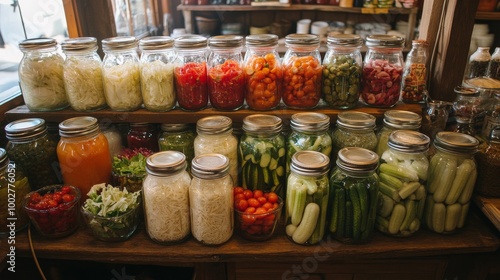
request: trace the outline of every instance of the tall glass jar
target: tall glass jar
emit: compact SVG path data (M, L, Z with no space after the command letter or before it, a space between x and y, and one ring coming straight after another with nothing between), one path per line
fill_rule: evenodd
M490 103L490 108L486 109L486 114L484 118L483 126L482 128L481 133L483 137L487 138L489 137L491 132L494 127L500 126L500 91L498 91L494 96L493 102Z
M156 153L147 158L146 165L146 169L147 173L143 183L142 193L145 223L147 232L150 238L158 243L165 244L179 243L188 238L191 231L190 221L189 189L191 181L190 176L186 170L186 158L182 153L175 151L165 151Z
M81 37L68 39L62 42L61 47L66 56L63 69L64 83L67 96L71 108L76 111L89 112L99 110L103 108L107 105L104 93L102 69L102 63L101 59L97 53L97 39L93 37Z
M486 145L479 149L478 153L476 155L478 176L475 188L475 192L488 197L500 197L500 185L497 180L498 172L500 169L500 126L496 126L491 131L486 143Z
M56 151L57 143L54 139L47 134L47 126L44 119L36 118L29 118L15 121L10 123L5 126L5 131L8 142L6 146L6 150L9 158L12 161L25 172L31 187L34 190L47 186L60 183L58 168L58 160Z
M427 193L426 206L424 211L425 223L428 229L438 233L451 233L463 227L465 223L469 207L477 176L476 163L474 157L480 142L474 137L463 133L443 131L436 134L433 144L436 153L430 159L428 178L426 187Z
M408 103L415 103L422 102L426 93L427 87L426 80L427 82L427 69L426 65L427 61L427 52L428 42L424 40L412 40L412 48L406 58L402 81L401 92L402 101Z
M81 202L83 203L87 198L87 194L93 185L104 183L111 183L111 174L112 166L109 151L108 141L100 129L96 118L87 116L70 118L64 121L59 124L59 132L61 137L57 147L57 155L64 184L71 185L78 188L81 192Z
M287 50L283 58L283 71L282 100L287 107L297 109L308 109L316 107L321 97L321 82L322 72L321 57L319 51L319 45L320 41L318 35L310 34L288 34L285 39L285 45Z
M51 38L38 38L36 39L29 39L19 42L19 48L23 53L23 57L20 62L18 70L20 86L25 104L30 111L50 111L61 110L69 106L65 90L63 70L64 60L63 56L58 52L56 40Z
M234 205L233 200L233 182L229 173L229 160L226 156L219 154L203 154L195 157L192 162L191 172L193 176L189 189L191 221L191 231L194 238L198 241L205 245L219 245L224 243L229 240L232 235L234 227L233 218Z
M174 88L174 63L176 56L174 48L173 50L174 41L171 37L165 36L154 36L144 38L139 41L139 46L142 52L140 58L141 72L141 90L144 107L150 111L161 112L168 111L174 108L176 103L176 98Z
M325 102L334 108L343 109L347 109L355 107L358 103L361 87L362 61L362 57L360 51L363 41L359 35L347 34L334 34L327 37L327 51L323 60L323 76L322 81L323 85L322 90L323 98Z
M387 110L384 114L383 125L377 133L377 144L376 151L379 156L380 157L387 148L387 144L389 139L389 135L396 130L409 130L416 131L420 130L422 117L418 114L413 112L401 110Z
M332 171L329 182L330 183L331 201L329 208L329 231L332 237L344 243L363 243L368 242L373 233L377 209L379 202L378 198L379 186L379 178L376 172L378 166L379 158L375 152L363 148L355 147L347 147L340 150L337 155L336 167Z
M285 138L282 134L282 121L278 116L263 114L253 114L245 117L243 121L243 134L240 139L238 151L241 164L241 183L243 187L253 190L259 189L265 192L273 191L283 198L285 194L285 164L286 158L285 147Z
M122 137L120 132L116 126L112 124L106 124L102 123L99 125L100 129L105 136L108 141L108 145L111 159L115 156L119 155L121 152L123 148L123 144Z
M109 38L102 40L102 47L105 54L103 61L103 78L106 101L111 110L116 111L134 111L140 108L143 103L141 89L139 57L137 51L137 38L130 36L121 36Z
M13 232L21 230L27 226L29 222L29 220L22 206L22 200L31 190L29 182L21 167L14 162L8 160L6 149L0 148L0 237L7 236L12 236Z
M210 103L215 109L227 111L237 110L243 106L246 88L245 75L243 68L242 46L244 37L236 35L221 35L208 38L208 44L210 51L207 62L208 92Z
M238 182L238 151L237 153L238 145L238 139L233 135L232 121L229 117L223 116L210 116L198 120L196 125L197 135L194 141L194 152L195 156L199 156L205 154L215 153L225 155L229 160L229 174L236 185Z
M332 141L333 151L332 158L335 159L338 151L345 147L359 147L374 151L375 151L377 143L377 137L375 132L376 118L372 115L366 113L355 111L348 111L338 114L336 123L337 125L332 134Z
M363 83L361 95L363 102L370 106L383 107L392 107L399 101L404 62L402 51L405 40L401 37L390 35L379 34L377 35L371 35L366 38L366 44L368 50L364 58L362 82Z
M488 67L487 76L494 79L499 80L500 80L500 47L496 47L493 54L491 55L491 59Z
M479 47L469 58L464 77L465 80L475 78L482 77L487 75L487 71L490 63L491 58L491 54L489 52L489 47Z
M290 240L298 244L305 245L311 245L319 243L322 239L326 228L326 218L328 210L329 190L329 182L328 178L329 166L330 161L328 156L316 151L299 151L293 155L290 168L291 172L287 179L286 202L286 234Z
M455 99L453 103L453 107L457 124L456 128L452 131L468 134L474 136L476 133L475 129L475 125L476 119L483 109L481 108L482 102L479 95L479 91L475 89L461 86L458 86L453 89L456 95Z
M203 109L207 106L208 102L207 67L206 68L207 39L199 35L185 35L176 38L174 45L177 52L177 56L174 71L174 78L177 101L180 108L187 111L197 111Z
M278 36L274 34L259 34L257 35L250 35L246 37L246 46L247 50L245 54L244 63L246 78L246 93L245 98L247 106L251 109L256 110L270 110L277 107L281 100L281 93L280 88L283 76L280 58L279 54L276 49L278 45Z
M190 173L190 168L191 162L194 157L194 141L196 137L196 134L191 124L168 124L166 123L161 125L161 129L162 131L159 136L158 143L160 151L167 151L169 150L182 152L186 157L187 169Z
M130 126L129 130L127 134L127 147L131 149L145 148L153 152L159 152L158 142L159 132L157 128L156 124L148 123L130 123L129 126Z
M424 208L426 196L425 186L427 179L429 161L427 157L427 152L431 138L417 131L403 130L396 130L389 135L388 149L382 154L378 173L380 181L380 188L381 204L377 211L376 228L385 234L403 237L410 236L420 229Z

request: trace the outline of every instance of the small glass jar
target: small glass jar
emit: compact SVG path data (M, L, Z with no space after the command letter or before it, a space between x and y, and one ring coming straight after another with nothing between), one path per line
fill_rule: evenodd
M230 111L236 110L243 107L246 87L245 74L243 68L243 59L242 52L243 37L236 35L222 35L218 36L209 37L208 44L210 51L207 62L208 93L211 106L219 110Z
M401 97L403 102L408 103L418 103L423 101L427 90L427 69L426 65L427 61L427 54L428 42L424 40L412 40L412 48L408 54L407 53L403 74L401 90Z
M494 127L500 126L500 90L499 92L495 93L494 97L493 102L490 103L490 108L486 109L486 114L484 118L483 126L481 132L481 133L483 137L488 138L491 132Z
M191 162L194 157L194 139L196 138L196 134L191 124L168 124L166 123L161 125L161 129L162 131L159 136L158 143L160 151L167 151L169 150L182 152L186 157L187 169L190 173L190 166Z
M487 74L488 77L498 80L500 80L500 47L496 47L494 53L492 54L490 62L488 67Z
M247 106L251 109L256 110L271 110L277 107L281 100L281 93L280 88L283 76L280 57L277 51L278 41L278 36L274 34L259 34L246 36L246 46L247 50L245 54L244 65L246 76L246 93L245 98Z
M87 194L93 185L104 183L111 183L111 173L112 167L108 143L106 138L100 129L96 118L87 116L70 118L64 121L59 124L59 132L61 137L57 146L57 155L64 184L71 185L78 188L81 193L81 204L88 198Z
M468 134L474 136L476 133L475 129L475 125L476 117L480 114L482 110L481 105L481 100L479 95L479 91L475 89L461 86L458 86L453 89L456 95L455 99L453 103L453 107L457 124L456 128L452 131Z
M338 114L336 123L337 125L332 134L332 143L333 151L332 158L335 158L339 150L345 147L359 147L374 151L375 151L377 143L377 137L375 132L376 118L372 115L366 113L355 111L348 111Z
M0 237L12 235L16 232L23 229L28 225L29 221L28 217L22 206L23 198L32 191L28 180L20 166L8 159L6 150L0 147L0 228Z
M402 51L405 40L401 37L390 35L379 34L377 35L371 35L366 38L366 44L368 50L364 58L362 82L363 83L361 95L362 99L368 106L383 107L392 107L399 101L404 63Z
M500 169L500 126L496 126L491 130L490 135L487 139L487 142L485 146L479 150L475 157L477 162L477 170L478 174L475 188L475 192L482 195L490 197L500 197L500 186L498 183L498 173Z
M327 51L324 57L323 62L322 94L325 102L334 108L341 109L347 109L355 107L358 103L361 87L362 63L362 56L360 51L363 41L359 35L347 34L334 34L327 37Z
M388 149L382 154L378 173L380 182L379 185L381 206L377 210L378 215L375 224L377 229L382 232L389 235L401 237L411 236L420 229L424 208L426 196L425 186L427 179L429 162L427 157L427 153L430 141L429 137L417 131L403 130L396 130L389 135Z
M153 152L159 152L158 141L159 132L157 129L156 124L148 123L130 123L129 126L130 126L129 130L127 134L127 147L131 149L145 148Z
M8 142L5 148L8 154L8 158L24 171L33 190L37 190L43 187L60 183L58 168L58 162L56 150L57 144L54 139L47 134L47 126L44 120L39 118L29 118L15 121L10 123L5 126L5 131Z
M332 171L329 182L330 183L331 201L328 212L330 217L329 231L332 237L343 243L367 243L373 234L377 208L379 204L378 196L379 188L379 178L376 172L378 166L379 158L375 152L363 148L355 147L347 147L340 150L337 155L336 167Z
M474 156L479 146L479 142L475 137L461 133L444 131L436 134L433 146L435 149L435 153L430 160L428 178L426 188L427 193L426 206L424 210L425 223L428 229L438 233L452 233L464 226L466 220L471 198L474 188L477 176L477 170Z
M70 107L76 111L90 112L102 109L107 105L104 93L102 69L102 63L101 59L97 53L97 39L93 37L81 37L68 39L62 42L61 47L66 56L63 69L64 81L65 88Z
M174 63L176 56L174 48L173 50L174 39L167 36L154 36L144 38L139 41L139 46L142 52L140 58L141 72L141 90L144 106L147 110L157 112L163 112L168 111L174 108L176 103L176 98L174 88Z
M102 40L102 47L105 54L103 61L103 79L106 101L111 110L116 111L134 111L140 108L143 102L141 92L140 69L139 57L137 51L137 38L130 36L119 36Z
M177 52L177 57L174 69L174 78L177 102L180 108L187 111L197 111L205 108L208 103L208 92L206 59L207 47L207 39L199 35L185 35L176 38L174 45Z
M247 115L243 120L243 124L242 128L244 132L240 139L238 151L240 162L241 185L245 188L252 190L260 189L265 192L273 191L283 198L285 194L285 164L286 158L285 147L285 138L282 133L282 121L278 116L263 114Z
M449 115L450 108L452 107L453 103L444 101L439 101L435 101L427 102L426 106L423 110L422 115L422 122L421 131L425 134L432 140L434 139L436 134L441 131L445 131Z
M224 243L230 239L233 233L234 226L233 219L234 215L233 188L233 182L228 172L230 161L226 156L219 154L204 154L195 157L192 162L191 173L193 177L189 189L190 208L191 218L191 231L194 238L198 241L205 245L219 245Z
M210 116L198 120L196 126L197 135L194 141L194 152L195 156L199 156L205 154L215 153L225 155L229 160L229 174L236 185L238 182L238 154L237 150L238 146L238 139L233 135L232 121L229 117L223 116Z
M487 75L488 68L492 57L489 51L489 47L479 47L469 58L467 66L465 72L464 80L475 78L482 77Z
M182 242L187 239L191 232L190 221L189 189L191 181L190 176L186 170L186 158L182 153L175 151L165 151L156 153L147 158L146 165L147 174L143 182L142 194L145 224L148 235L153 241L163 244L170 244Z
M122 137L120 132L116 126L112 124L104 124L102 123L99 125L102 132L106 137L108 141L108 143L111 159L120 154L123 148L123 144Z
M308 109L316 107L321 97L321 79L323 69L321 63L321 57L319 51L319 45L320 41L318 35L310 34L290 34L285 37L285 45L287 50L283 58L283 69L282 100L287 107L297 109Z
M63 56L57 50L57 43L55 39L49 38L38 38L36 39L29 39L19 42L19 48L23 53L23 57L20 62L18 70L20 86L25 104L30 111L53 111L65 109L69 105L65 90L63 70L64 60Z
M377 146L376 151L379 156L380 157L387 148L387 144L389 139L389 135L396 130L409 130L416 131L420 130L422 117L418 114L413 112L401 110L387 110L384 114L383 125L381 129L376 133L377 137Z
M291 172L287 179L286 202L286 234L289 239L295 243L303 245L313 245L319 243L322 239L324 235L326 226L326 218L328 209L329 191L330 188L328 176L329 168L329 157L317 151L299 151L293 155L290 168Z

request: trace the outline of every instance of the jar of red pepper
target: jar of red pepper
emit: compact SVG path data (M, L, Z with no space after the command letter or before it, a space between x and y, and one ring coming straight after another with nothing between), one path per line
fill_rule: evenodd
M130 123L129 126L130 126L129 130L127 134L127 147L131 149L146 148L153 152L159 152L158 142L159 132L155 124L147 123Z
M207 63L208 92L210 103L215 109L228 111L237 110L244 104L245 88L245 75L243 69L243 58L241 52L243 40L243 36L233 35L222 35L209 38L208 43L210 52Z
M180 108L187 111L195 111L203 109L208 105L207 77L206 60L207 40L205 37L198 35L185 35L176 38L174 44L177 54L176 65L174 69L174 77L177 101Z
M379 107L392 107L399 101L404 62L402 51L404 44L404 38L392 35L377 34L368 36L365 43L368 48L364 61L362 79L362 91L361 95L363 102L370 106Z

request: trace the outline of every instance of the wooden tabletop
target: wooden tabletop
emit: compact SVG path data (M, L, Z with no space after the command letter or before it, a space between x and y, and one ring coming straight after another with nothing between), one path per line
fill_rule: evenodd
M485 215L500 232L500 198L487 197L475 194L473 199L478 208L482 211Z

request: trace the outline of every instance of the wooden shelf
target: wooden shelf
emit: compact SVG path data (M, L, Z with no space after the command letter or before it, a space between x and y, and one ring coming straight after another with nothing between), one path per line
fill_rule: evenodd
M476 15L475 19L478 20L500 20L500 12L477 12Z
M487 197L475 194L473 200L477 206L499 231L500 231L500 198L497 198Z

